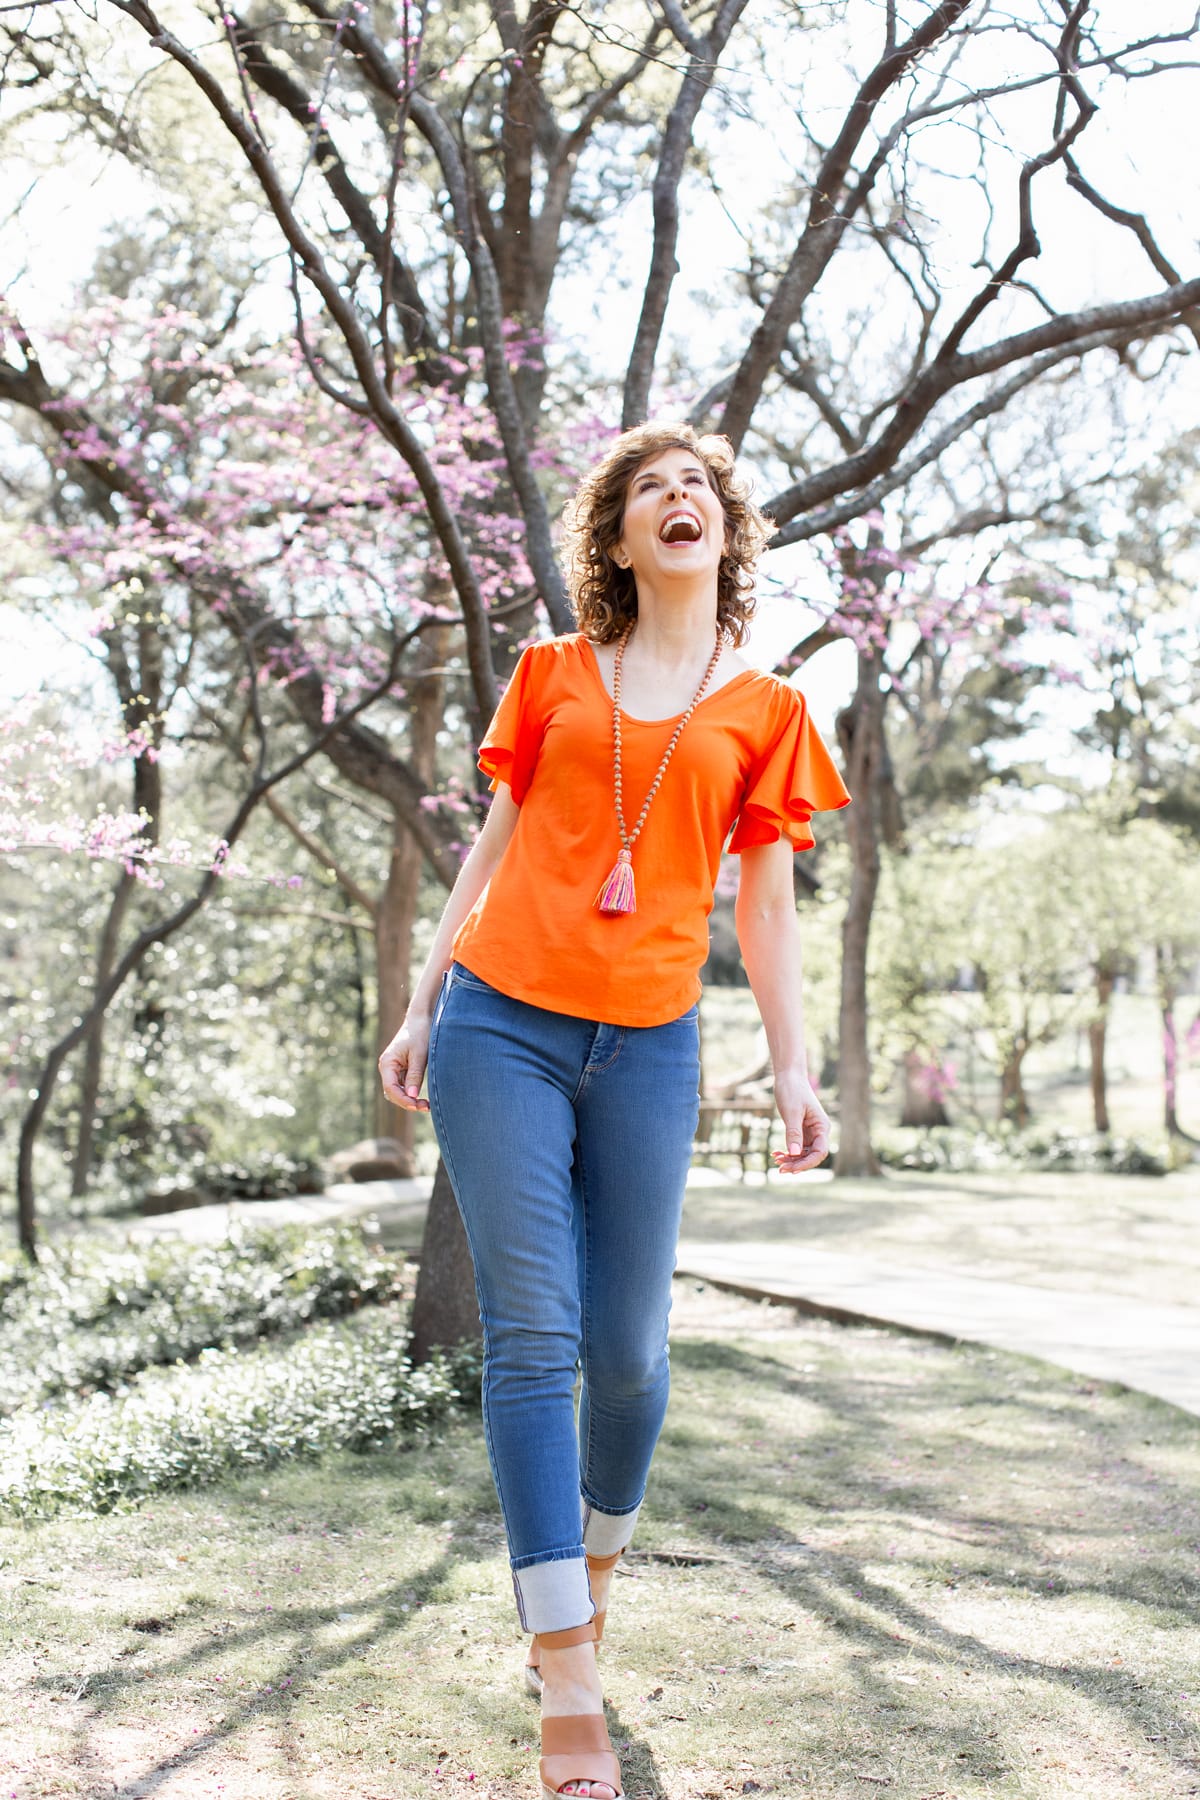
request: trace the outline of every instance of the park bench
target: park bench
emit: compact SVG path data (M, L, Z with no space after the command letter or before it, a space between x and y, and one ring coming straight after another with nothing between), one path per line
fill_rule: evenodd
M782 1126L778 1120L773 1099L766 1097L702 1098L692 1160L715 1167L735 1160L743 1175L751 1170L769 1173L774 1167L771 1154L773 1149L782 1147Z

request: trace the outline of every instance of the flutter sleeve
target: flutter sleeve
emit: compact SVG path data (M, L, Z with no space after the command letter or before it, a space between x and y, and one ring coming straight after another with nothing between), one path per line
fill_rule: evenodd
M478 756L478 767L490 778L493 790L500 780L510 787L514 801L520 804L524 798L536 766L542 742L543 724L538 697L540 685L536 665L537 646L530 646L522 654L481 743Z
M838 810L851 800L829 753L810 717L803 697L780 682L777 705L769 709L769 737L747 778L729 848L734 853L787 836L796 850L812 848L815 841L809 825L814 812Z

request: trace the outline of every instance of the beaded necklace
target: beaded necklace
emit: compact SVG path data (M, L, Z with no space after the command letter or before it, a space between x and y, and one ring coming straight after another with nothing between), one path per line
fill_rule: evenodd
M681 735L709 685L724 647L725 633L718 629L714 651L692 701L676 725L632 831L626 829L623 800L621 714L620 701L623 656L634 628L631 623L618 643L613 670L613 746L615 811L622 847L615 865L600 891L595 904L602 914L613 916L636 911L636 900L632 861L632 848L643 828L647 815Z

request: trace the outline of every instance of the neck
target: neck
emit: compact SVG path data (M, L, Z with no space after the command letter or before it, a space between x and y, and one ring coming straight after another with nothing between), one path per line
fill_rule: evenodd
M635 636L642 654L666 663L682 663L694 658L701 647L711 648L715 640L717 625L716 592L705 592L692 597L671 596L669 604L652 591L648 593L639 584L638 613Z

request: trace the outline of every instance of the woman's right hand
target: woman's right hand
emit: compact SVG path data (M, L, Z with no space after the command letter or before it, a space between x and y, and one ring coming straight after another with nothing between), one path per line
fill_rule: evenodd
M429 1101L420 1097L420 1088L425 1075L431 1024L430 1017L409 1014L377 1061L384 1093L389 1101L406 1110L426 1113L429 1109Z

